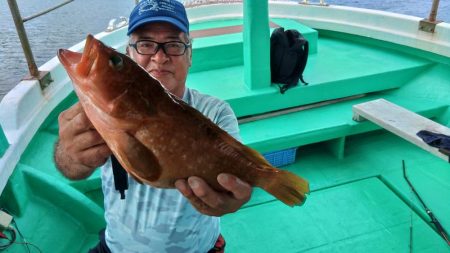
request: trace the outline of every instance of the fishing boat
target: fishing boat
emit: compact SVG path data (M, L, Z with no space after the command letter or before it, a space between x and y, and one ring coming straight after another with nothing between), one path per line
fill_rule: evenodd
M227 242L227 252L450 252L445 231L450 231L450 167L447 149L431 147L416 135L417 131L427 130L450 136L450 24L436 21L435 14L422 18L380 11L331 5L324 3L249 0L245 1L186 1L193 41L193 63L187 81L189 87L225 100L231 105L239 120L243 143L263 153L271 163L302 176L310 182L311 191L304 206L290 208L262 190L255 188L250 201L237 212L221 218L221 230ZM9 252L87 252L98 240L97 232L105 226L99 170L85 180L72 181L60 175L53 162L53 148L58 136L58 114L78 101L70 80L56 57L39 67L36 78L21 81L0 102L0 222L4 223L5 212L10 231L2 232L8 239L0 238L1 248ZM303 76L308 85L301 83L281 94L277 85L270 81L270 34L278 27L300 31L309 43L309 56ZM126 26L118 27L112 22L109 30L94 36L123 53L127 42ZM72 51L83 51L84 41L72 47ZM12 229L16 234L15 242L8 240ZM430 211L438 222L431 223Z

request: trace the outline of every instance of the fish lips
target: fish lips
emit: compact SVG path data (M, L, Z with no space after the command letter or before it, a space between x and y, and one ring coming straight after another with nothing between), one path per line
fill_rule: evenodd
M77 64L81 61L82 55L81 53L75 52L65 49L59 49L57 55L59 59L59 60L66 68Z
M90 59L90 54L94 46L94 41L95 41L93 36L89 34L86 39L86 42L84 48L83 53L74 52L66 49L59 49L57 53L58 59L68 72L76 70L74 68L79 64L83 62L89 63L88 64L90 68L92 64L91 62L89 65Z

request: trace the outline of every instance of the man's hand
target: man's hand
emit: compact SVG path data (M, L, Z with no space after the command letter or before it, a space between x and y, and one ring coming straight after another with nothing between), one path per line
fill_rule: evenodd
M59 139L55 146L55 161L60 171L67 177L71 179L82 179L88 177L98 166L102 165L111 154L111 151L106 144L87 117L80 104L77 103L70 108L60 114L58 119L59 123Z
M202 179L198 177L191 177L186 180L181 179L176 181L175 184L176 188L185 196L198 211L204 214L212 216L221 216L225 214L235 212L250 199L252 188L249 184L230 174L222 173L217 176L218 181L228 192L224 193L215 191Z

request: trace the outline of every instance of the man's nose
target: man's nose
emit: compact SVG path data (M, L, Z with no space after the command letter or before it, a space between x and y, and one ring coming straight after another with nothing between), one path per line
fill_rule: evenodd
M157 62L164 62L168 60L169 59L168 55L166 55L162 47L160 47L156 53L152 56L152 59Z

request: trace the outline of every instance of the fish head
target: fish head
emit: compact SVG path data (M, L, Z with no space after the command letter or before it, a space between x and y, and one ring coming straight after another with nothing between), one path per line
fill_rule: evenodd
M126 92L129 84L134 81L126 78L127 76L133 78L133 74L137 65L132 59L125 55L118 52L114 49L105 45L100 41L96 39L91 35L88 35L83 52L79 53L64 49L58 50L58 58L72 80L78 95L81 94L88 96L92 100L96 101L96 104L107 106L118 97Z

